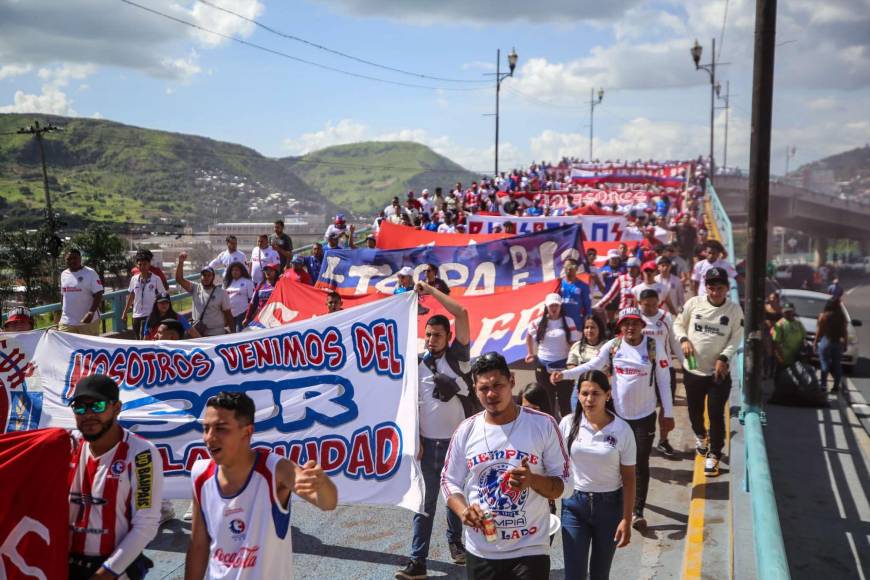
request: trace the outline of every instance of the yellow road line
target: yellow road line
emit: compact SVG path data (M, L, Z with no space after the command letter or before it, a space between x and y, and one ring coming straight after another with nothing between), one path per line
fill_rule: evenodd
M703 558L705 514L705 505L706 501L705 492L706 477L704 473L704 459L696 454L694 464L692 489L685 542L685 549L681 577L685 580L701 579Z

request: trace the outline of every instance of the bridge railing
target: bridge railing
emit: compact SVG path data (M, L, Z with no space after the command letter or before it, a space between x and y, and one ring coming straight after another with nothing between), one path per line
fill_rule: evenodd
M105 334L126 331L128 327L128 321L122 315L129 291L125 289L104 293L100 316L102 323L101 333ZM36 327L41 328L56 325L61 311L61 302L31 307L31 312L36 322ZM191 304L190 294L185 292L170 295L173 309L177 311L187 310ZM355 232L355 242L362 241L372 228L364 228ZM293 250L295 254L310 254L314 244L309 244ZM184 278L194 283L200 279L200 274L196 273ZM224 273L219 269L218 274ZM5 321L5 312L3 320Z
M790 576L763 432L766 421L762 409L746 404L743 375L744 367L744 356L742 348L732 366L732 379L744 395L742 399L741 422L744 428L745 450L745 468L746 476L740 491L749 494L752 514L752 524L756 571L756 577L762 580L788 580ZM719 237L731 259L735 259L732 223L713 186L708 182L708 208ZM732 281L731 299L739 303L737 284Z

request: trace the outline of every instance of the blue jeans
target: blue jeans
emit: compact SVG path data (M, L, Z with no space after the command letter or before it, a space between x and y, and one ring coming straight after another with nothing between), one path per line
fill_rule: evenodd
M827 389L827 376L830 372L833 376L834 382L833 389L838 389L840 385L842 374L841 360L843 353L843 343L837 340L830 340L825 337L821 337L818 348L821 371L820 381L823 388Z
M440 495L440 478L450 441L449 439L429 439L421 437L423 452L421 462L421 468L425 486L424 505L424 513L415 513L413 520L413 535L411 551L411 559L424 561L428 558L431 536L438 496ZM461 543L462 535L462 523L458 516L447 507L447 540L449 544Z
M572 496L562 500L561 527L563 545L565 572L565 578L573 580L607 580L616 547L614 537L618 526L623 516L623 499L622 488L613 492L597 493L584 492L575 490Z

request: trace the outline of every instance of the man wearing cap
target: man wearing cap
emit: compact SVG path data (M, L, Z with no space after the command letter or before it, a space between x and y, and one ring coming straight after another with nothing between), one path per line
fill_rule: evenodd
M295 282L307 285L314 285L311 277L305 268L305 259L300 255L296 255L291 261L291 268L286 271L282 274L282 278L286 278L294 282Z
M3 325L3 332L26 332L34 329L34 321L30 309L24 306L18 306L13 308L8 312Z
M414 289L414 282L413 278L414 274L414 269L408 265L400 269L397 274L397 284L394 290L393 294L401 294L410 291Z
M720 242L716 240L707 240L704 245L706 252L706 258L696 263L691 276L692 285L696 295L702 297L706 295L705 288L705 275L708 270L715 267L726 272L729 278L737 278L737 272L731 263L721 257L725 252L724 248Z
M238 262L244 264L248 262L244 252L238 250L238 244L236 236L232 235L228 235L225 239L226 245L226 249L221 252L207 265L214 269L222 269L226 270L231 263ZM226 271L224 275L230 275Z
M654 259L643 263L641 269L642 275L642 279L632 290L637 300L639 300L640 294L645 290L651 289L655 291L657 296L660 300L659 307L665 307L672 312L677 311L674 305L669 299L664 285L656 280L658 268Z
M609 305L618 298L618 305L620 310L636 306L636 298L632 289L640 282L640 268L641 264L638 258L632 257L627 260L626 265L628 269L627 273L621 275L613 282L608 291L594 306L594 308L603 308Z
M133 321L132 329L136 339L140 340L144 338L144 324L152 312L157 296L167 291L160 279L151 273L150 267L151 263L150 252L138 251L136 257L137 266L140 272L131 277L126 303L122 313L122 319L126 320L132 306Z
M719 462L725 442L725 406L731 389L730 361L743 343L744 317L739 305L729 300L729 273L722 268L712 267L705 272L705 287L706 295L693 297L687 301L674 323L675 334L687 361L684 371L684 382L689 414L693 430L696 436L696 451L705 457L705 473L711 477L719 474ZM710 425L709 440L704 418L705 403Z
M104 292L103 285L96 271L82 264L81 252L74 247L66 252L67 269L62 272L60 278L60 287L62 298L61 316L58 329L65 332L90 335L99 335L100 308Z
M269 246L268 234L260 234L258 237L258 244L252 249L249 267L251 277L255 284L261 283L264 279L263 268L264 265L271 262L280 263L280 258L278 252L273 248Z
M92 375L80 379L76 385L70 403L77 429L72 434L74 445L71 455L69 502L70 545L69 550L69 580L124 577L139 580L153 564L142 552L158 532L163 486L162 459L153 444L123 428L117 421L121 408L118 385L106 375Z
M776 322L772 330L773 332L774 354L779 368L786 368L794 364L797 360L803 347L806 336L806 330L801 321L797 319L794 305L786 301L782 306L783 317Z
M184 278L183 270L187 252L181 252L178 257L175 275L176 283L192 296L192 307L193 327L203 336L215 336L229 333L234 324L228 295L223 287L215 284L215 273L212 267L205 267L201 272L200 282L192 282Z
M636 530L647 527L644 512L649 486L649 460L656 429L657 390L661 405L658 420L661 433L665 436L674 428L673 409L670 386L670 362L664 347L653 338L643 334L645 322L641 311L634 307L620 310L617 322L621 335L604 344L595 358L586 363L564 371L552 373L551 381L574 380L590 370L604 370L609 364L612 370L612 398L616 414L628 422L634 433L637 449L636 464L637 488L633 512L632 525Z
M347 235L347 224L343 213L340 213L335 216L333 223L328 226L323 239L328 239L332 234L341 237L342 234Z

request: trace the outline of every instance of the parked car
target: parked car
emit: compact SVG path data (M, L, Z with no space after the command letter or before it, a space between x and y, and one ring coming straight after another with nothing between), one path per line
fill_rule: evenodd
M827 301L833 297L829 294L811 291L795 289L783 289L780 293L781 302L789 302L794 304L797 316L806 328L808 340L812 341L815 337L817 320ZM843 309L847 319L848 331L847 346L842 358L842 363L846 371L853 370L859 358L859 345L855 327L861 326L863 322L851 318L845 304Z
M814 283L814 270L812 266L805 264L782 264L777 267L774 276L777 281L782 287L787 288L801 289L807 287L812 288Z

